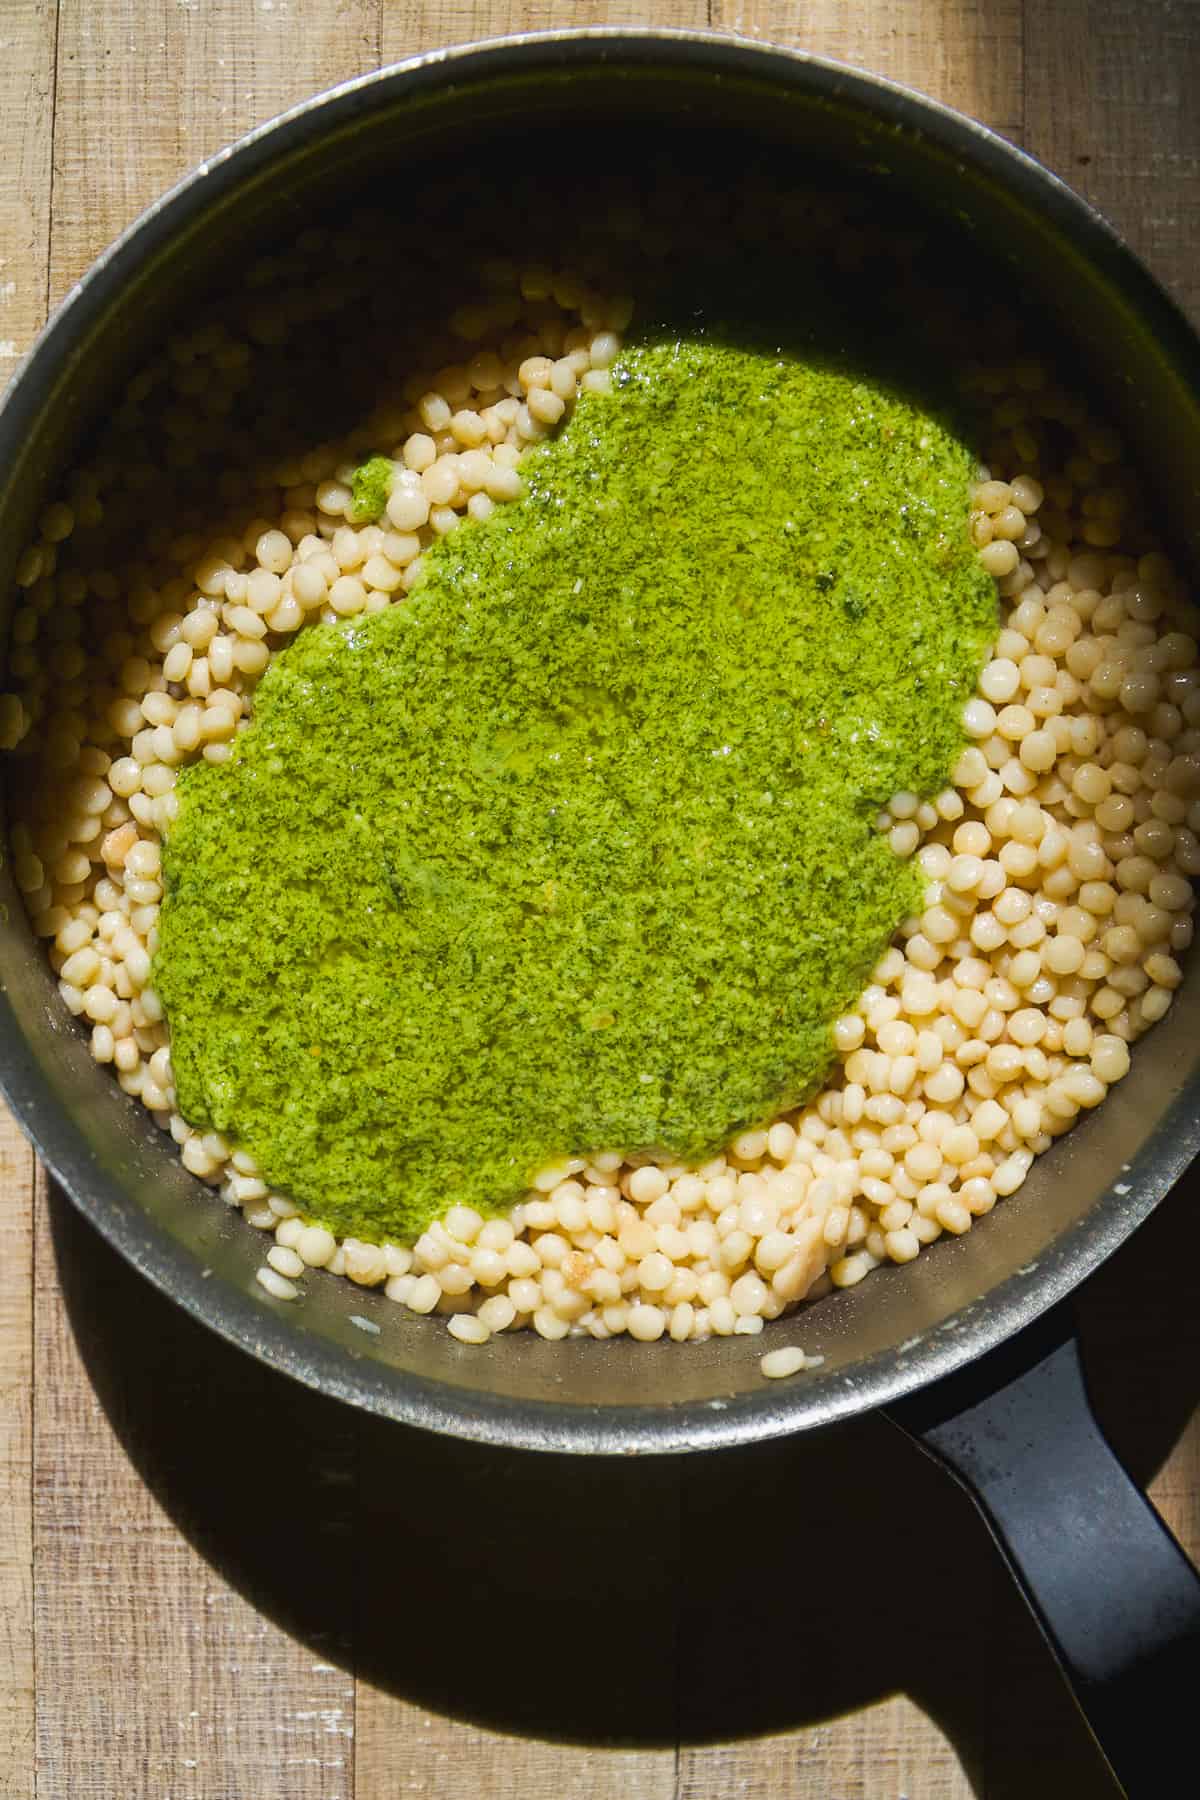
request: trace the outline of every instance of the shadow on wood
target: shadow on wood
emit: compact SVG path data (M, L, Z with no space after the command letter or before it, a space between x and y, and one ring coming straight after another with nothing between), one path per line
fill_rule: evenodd
M708 1741L802 1727L905 1689L953 1740L976 1790L991 1800L1107 1796L1113 1792L1037 1632L967 1499L887 1424L872 1417L818 1436L701 1458L585 1461L468 1446L356 1414L260 1366L198 1326L132 1273L55 1192L51 1220L60 1276L76 1340L112 1426L162 1506L222 1576L286 1629L379 1685L431 1709L533 1737L644 1745ZM1171 1256L1189 1194L1179 1191L1082 1297L1098 1411L1140 1480L1154 1473L1191 1414L1200 1380L1200 1271Z

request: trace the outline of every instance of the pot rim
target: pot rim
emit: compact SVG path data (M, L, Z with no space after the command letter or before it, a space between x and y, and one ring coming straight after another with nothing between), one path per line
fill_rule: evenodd
M35 1148L74 1204L139 1272L198 1321L282 1373L358 1407L424 1429L499 1446L607 1454L641 1454L742 1445L846 1419L926 1386L1000 1344L1063 1299L1132 1234L1200 1149L1200 1077L1186 1085L1125 1172L1037 1262L1013 1273L931 1331L847 1368L763 1387L750 1395L642 1406L510 1399L404 1372L292 1329L285 1304L209 1282L197 1258L118 1198L60 1111L12 1018L0 1021L0 1088ZM203 161L139 214L67 292L15 370L0 407L0 467L16 467L28 428L93 323L139 267L182 228L259 170L402 95L495 79L512 70L566 70L622 61L638 68L662 64L664 50L703 73L763 79L848 100L929 139L1040 208L1151 328L1165 361L1200 391L1200 341L1170 297L1101 214L1034 158L977 121L894 81L800 51L704 31L663 28L588 27L511 35L429 51L314 94ZM636 1355L640 1348L617 1342L606 1353Z

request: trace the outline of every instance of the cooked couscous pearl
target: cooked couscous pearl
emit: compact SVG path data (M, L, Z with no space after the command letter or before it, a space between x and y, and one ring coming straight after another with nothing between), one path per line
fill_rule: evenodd
M272 1297L282 1300L291 1300L299 1297L300 1291L291 1281L271 1267L265 1266L257 1270L256 1278L259 1283Z
M488 1342L491 1334L488 1328L478 1314L460 1313L452 1316L448 1321L448 1329L451 1335L463 1343L478 1345Z
M271 1268L284 1277L295 1279L303 1274L305 1266L300 1256L292 1249L278 1243L267 1253L267 1261Z

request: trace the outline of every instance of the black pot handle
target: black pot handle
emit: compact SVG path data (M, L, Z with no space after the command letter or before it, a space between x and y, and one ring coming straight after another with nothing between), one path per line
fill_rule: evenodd
M886 1415L955 1476L973 1498L1012 1569L1110 1767L1130 1800L1158 1800L1175 1791L1195 1755L1197 1695L1200 1691L1200 1578L1100 1432L1087 1397L1071 1312L1064 1306L967 1370L889 1407Z

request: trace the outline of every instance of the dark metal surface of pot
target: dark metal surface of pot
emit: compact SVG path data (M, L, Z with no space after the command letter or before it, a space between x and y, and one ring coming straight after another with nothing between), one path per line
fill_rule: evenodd
M1023 1575L1106 1750L1130 1792L1161 1794L1175 1681L1196 1673L1199 1610L1192 1573L1094 1431L1059 1303L1144 1220L1200 1147L1200 988L1193 977L1135 1055L1132 1071L977 1232L770 1327L767 1339L719 1338L697 1347L500 1336L481 1349L460 1346L442 1329L330 1276L313 1275L301 1306L272 1301L255 1282L262 1240L188 1176L142 1111L122 1095L65 1012L5 865L0 926L0 1054L4 1089L16 1115L74 1202L135 1266L198 1318L270 1365L347 1402L434 1430L511 1446L612 1454L713 1449L816 1427L880 1406L916 1431L969 1482ZM1101 220L1040 166L983 128L897 87L820 61L701 35L601 32L535 38L436 54L324 94L213 159L155 206L105 254L66 301L15 378L0 417L0 591L10 593L12 568L57 474L126 375L237 245L293 222L367 174L566 120L614 137L631 128L702 129L725 141L733 164L777 147L820 158L948 215L989 246L1003 277L1037 304L1102 393L1154 491L1167 534L1194 569L1200 546L1200 344L1165 295ZM763 1348L796 1342L824 1363L789 1383L765 1383L758 1367Z

